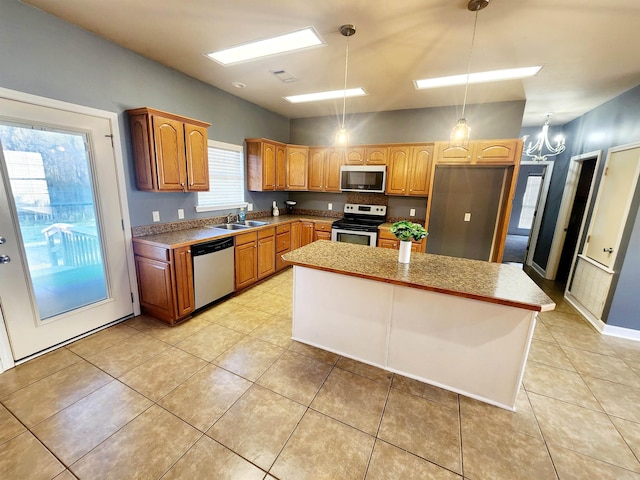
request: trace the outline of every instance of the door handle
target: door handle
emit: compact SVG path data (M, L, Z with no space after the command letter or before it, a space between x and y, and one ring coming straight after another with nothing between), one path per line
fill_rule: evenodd
M8 255L0 255L0 264L3 264L10 263L11 259Z
M613 248L609 247L610 248L604 248L603 251L610 254L613 252Z

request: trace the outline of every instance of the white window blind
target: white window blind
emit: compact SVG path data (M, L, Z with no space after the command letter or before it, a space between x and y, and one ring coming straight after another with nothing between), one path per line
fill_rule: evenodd
M216 210L221 210L246 206L244 198L244 158L242 146L209 140L208 145L209 176L210 192L198 192L196 211L200 212Z

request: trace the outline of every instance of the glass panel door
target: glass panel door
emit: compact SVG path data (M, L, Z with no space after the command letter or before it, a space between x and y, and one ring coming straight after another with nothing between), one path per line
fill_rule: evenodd
M59 132L11 125L0 125L0 142L2 146L11 192L13 199L40 321L107 298L106 284L90 168L85 134Z

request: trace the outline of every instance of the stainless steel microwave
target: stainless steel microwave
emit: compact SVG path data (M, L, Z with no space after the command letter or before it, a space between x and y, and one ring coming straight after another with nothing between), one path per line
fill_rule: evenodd
M372 193L384 193L386 182L386 166L341 166L340 172L341 174L341 191L367 192Z

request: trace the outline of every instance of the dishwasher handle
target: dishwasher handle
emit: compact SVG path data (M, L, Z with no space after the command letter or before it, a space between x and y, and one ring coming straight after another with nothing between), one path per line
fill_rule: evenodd
M193 257L197 256L204 255L217 252L234 246L234 240L232 236L227 238L218 240L214 240L198 244L192 246L191 251Z

